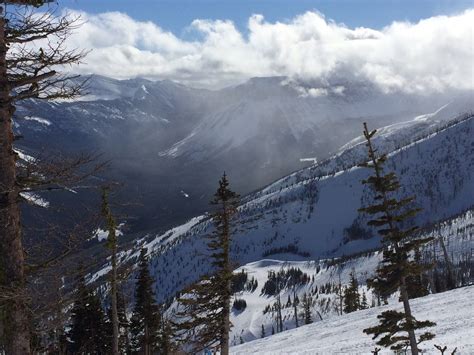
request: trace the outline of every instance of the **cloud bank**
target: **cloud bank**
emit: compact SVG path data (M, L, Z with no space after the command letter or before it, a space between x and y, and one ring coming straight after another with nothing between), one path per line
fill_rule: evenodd
M395 22L380 30L360 27L350 28L327 19L321 13L307 12L286 22L267 23L262 15L255 15L248 19L248 32L244 34L229 20L194 20L188 30L193 32L198 40L186 41L150 22L137 21L122 13L114 12L95 15L80 13L85 24L71 37L70 46L91 49L84 63L77 70L82 73L95 73L121 79L139 77L154 79L171 79L191 86L215 88L237 83L254 76L288 76L292 78L327 80L336 77L352 80L367 80L374 83L386 91L401 90L407 92L438 92L451 89L474 89L474 53L474 8L452 16L438 16L422 20L417 23ZM307 93L317 95L321 93Z

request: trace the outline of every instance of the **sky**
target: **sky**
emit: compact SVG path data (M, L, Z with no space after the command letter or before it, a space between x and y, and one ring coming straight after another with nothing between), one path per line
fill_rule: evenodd
M154 80L169 79L195 87L218 88L238 83L255 76L287 76L294 79L315 80L324 83L343 77L349 80L369 80L386 91L395 90L426 92L449 90L453 88L473 89L474 43L474 1L432 0L252 0L58 0L60 9L80 17L83 24L69 40L68 45L72 48L85 48L91 50L84 63L75 70L81 73L95 73L122 79L142 77Z
M179 35L184 35L183 30L195 19L231 19L241 31L245 31L248 18L254 14L262 14L269 22L288 20L307 11L317 11L338 22L343 23L350 27L357 27L361 26L379 29L395 21L417 21L421 19L438 15L453 14L474 6L472 0L325 0L99 0L60 0L59 4L63 7L94 13L117 11L126 13L138 21L152 21L160 25L164 29Z

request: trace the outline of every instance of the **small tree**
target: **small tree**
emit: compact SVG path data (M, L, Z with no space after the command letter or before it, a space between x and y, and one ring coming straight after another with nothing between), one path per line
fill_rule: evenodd
M150 355L155 353L159 339L160 319L159 307L155 302L155 296L152 288L153 282L148 269L148 259L146 253L146 249L142 249L139 258L139 267L135 292L135 304L131 320L131 342L132 350L146 355Z
M373 170L374 174L362 183L370 185L375 193L375 204L359 210L375 217L367 223L371 226L378 227L384 246L383 259L377 270L377 274L374 279L368 281L368 285L381 294L386 296L398 290L403 304L403 312L388 310L379 315L380 325L363 330L368 334L373 334L373 339L383 335L377 344L397 350L410 346L412 355L418 355L418 343L434 338L434 334L427 332L421 334L417 340L415 330L436 325L429 321L417 321L412 314L407 291L407 278L418 275L425 269L411 257L416 249L428 242L432 238L414 239L412 234L418 229L414 226L404 230L402 226L420 210L409 207L415 197L400 199L395 195L400 190L400 184L394 172L384 174L383 165L386 160L386 155L377 156L372 143L372 138L375 134L376 130L370 132L364 122L364 135L367 141L369 162L361 165Z
M71 323L68 335L70 343L70 351L75 354L105 354L107 349L106 342L103 340L107 338L106 328L105 315L102 309L99 297L87 286L83 275L81 275L78 281L75 299L71 314Z
M312 297L309 295L305 293L303 296L302 300L303 314L304 324L310 324L313 322L312 319L312 311L311 313L312 305Z
M263 324L261 326L261 338L264 338L266 336L265 332L265 328Z
M349 313L356 311L360 309L360 296L358 290L358 283L353 270L350 275L350 284L345 288L344 295L344 312Z

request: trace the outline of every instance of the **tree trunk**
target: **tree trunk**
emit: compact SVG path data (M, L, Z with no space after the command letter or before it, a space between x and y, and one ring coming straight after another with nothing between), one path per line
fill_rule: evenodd
M412 321L413 317L411 311L408 295L406 288L406 282L405 277L402 276L401 280L400 289L400 295L403 302L406 321L409 324L410 328L408 332L409 337L409 341L412 355L417 355L419 354L417 346L416 335L415 337L415 332L412 326Z
M230 229L228 212L226 203L224 201L223 205L224 227L223 234L224 232L224 243L223 247L225 261L224 270L226 277L226 283L225 298L222 312L224 326L223 327L221 337L221 355L229 355L229 343L230 321L230 308L231 286L231 277L228 276L232 274L232 269L230 263Z
M112 246L112 264L111 287L111 306L112 320L113 332L112 351L113 355L119 355L119 320L118 316L117 295L117 246L115 241Z
M447 268L448 275L446 283L447 285L447 289L450 290L455 288L456 284L453 270L451 261L450 261L446 247L442 236L439 237L440 244L442 248L443 254Z
M296 292L294 288L293 290L293 295L294 297L293 300L294 309L295 323L297 329L299 327L298 316L297 310L296 297Z
M3 17L3 8L0 6L0 284L8 293L13 292L14 296L6 300L4 305L5 319L4 329L5 347L6 353L10 355L21 355L30 354L30 338L28 312L28 306L25 296L24 256L21 238L19 199L19 192L16 183L16 155L12 148L14 139L12 127L12 117L14 110L11 100L6 65L7 46L5 40L5 21Z

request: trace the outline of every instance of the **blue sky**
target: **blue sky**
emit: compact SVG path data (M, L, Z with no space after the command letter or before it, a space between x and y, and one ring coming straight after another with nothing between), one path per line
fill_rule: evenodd
M216 88L236 84L257 76L285 76L292 79L311 79L323 83L343 77L347 80L362 80L372 82L385 90L404 90L410 92L436 92L458 88L473 89L474 55L474 0L252 0L58 0L60 7L83 11L81 17L83 24L68 40L68 47L91 50L86 59L76 70L82 74L96 73L120 79L142 77L154 80L170 79L190 86ZM325 92L315 88L314 93Z
M89 13L98 13L112 11L118 11L126 13L134 19L142 21L152 21L162 28L180 36L186 33L185 28L195 19L231 19L241 31L246 31L247 22L249 17L256 13L264 15L265 19L271 22L288 20L309 10L316 10L324 14L328 18L351 27L361 26L379 29L395 21L405 21L416 22L421 19L444 14L451 15L473 6L473 0L324 0L99 0L59 0L60 6L74 9L83 10Z

